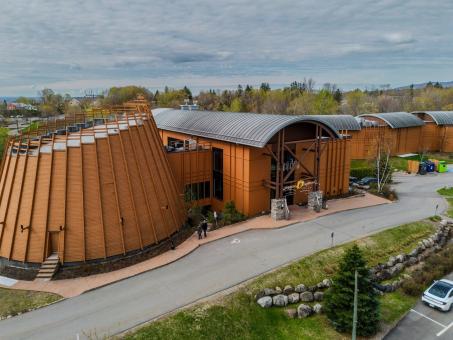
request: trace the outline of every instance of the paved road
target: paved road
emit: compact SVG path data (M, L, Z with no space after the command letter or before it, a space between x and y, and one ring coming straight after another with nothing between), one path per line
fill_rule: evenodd
M442 312L429 307L423 304L420 300L417 304L406 316L385 338L385 340L432 340L436 339L440 340L447 339L453 339L453 310L449 312ZM450 280L453 280L453 273L445 277Z
M354 210L323 217L314 221L296 224L282 229L249 231L204 245L189 255L169 265L29 313L6 320L0 321L0 339L76 339L78 334L81 339L89 336L93 338L117 333L207 296L223 290L286 263L330 246L330 234L334 230L336 243L342 243L393 226L421 219L433 215L437 204L442 212L446 207L445 201L435 193L435 189L453 183L453 173L448 174L411 177L403 176L398 178L397 189L400 193L400 200L396 203Z

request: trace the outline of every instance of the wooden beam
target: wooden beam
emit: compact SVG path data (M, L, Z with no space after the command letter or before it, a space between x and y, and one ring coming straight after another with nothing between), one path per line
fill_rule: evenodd
M27 145L24 164L21 179L21 185L20 185L18 201L17 206L15 219L14 224L11 241L11 245L8 257L8 261L9 260L11 259L15 243L15 237L16 233L17 225L22 199L22 195L25 177L28 160L28 153L30 144L30 140L31 139L27 138ZM19 151L17 155L17 159L16 162L19 162L20 156L20 147L22 143L22 140L19 145Z
M49 173L49 186L47 200L46 216L45 233L45 240L44 247L42 255L42 262L44 262L46 258L47 254L49 238L48 231L49 216L50 200L52 185L53 172L54 152L54 147L55 135L52 135L52 140L50 144L51 150L50 170Z
M121 215L119 200L117 189L116 178L113 159L109 133L108 132L108 125L107 128L107 138L108 148L111 165L112 176L113 180L115 196L117 208L118 220L119 225L122 244L123 250L123 255L127 254L126 253L126 251L124 237L123 219Z
M130 173L128 165L125 156L125 152L123 140L117 116L115 116L117 127L118 127L120 144L122 152L122 156L123 162L126 172L126 177L127 179L129 192L131 199L132 206L135 219L135 226L138 234L140 246L141 249L143 249L143 242L140 229L138 222L138 217L135 202L133 195L132 189L132 185L130 179ZM126 115L127 124L129 130L129 125L128 118Z
M102 228L103 246L104 254L104 258L107 258L107 248L106 243L105 228L103 216L103 212L102 197L100 179L100 174L98 158L97 143L94 132L93 135L95 152L96 174L96 182L98 187L99 209L99 215ZM107 138L108 140L108 135Z
M31 230L32 216L33 216L35 201L36 189L38 178L38 173L40 162L40 150L42 141L42 137L39 137L39 145L37 151L38 152L37 159L35 174L35 176L33 186L33 192L32 196L31 207L27 225L29 227L27 231L27 236L26 245L23 262L26 262L27 256L28 258L29 242Z

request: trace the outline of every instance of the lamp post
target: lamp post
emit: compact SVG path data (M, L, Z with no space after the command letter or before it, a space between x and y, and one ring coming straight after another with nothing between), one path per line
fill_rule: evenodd
M352 338L352 340L356 340L357 319L357 306L358 300L357 302L358 296L358 286L357 288L358 282L358 274L357 270L355 270L355 274L354 293L354 299L353 318Z

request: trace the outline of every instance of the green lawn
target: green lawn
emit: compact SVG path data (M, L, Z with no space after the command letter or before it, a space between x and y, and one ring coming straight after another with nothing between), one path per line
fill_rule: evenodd
M254 280L238 291L228 296L213 302L203 303L153 323L125 337L129 339L292 339L347 339L351 336L337 333L331 326L324 315L318 315L305 319L288 319L281 308L263 309L257 305L253 297L261 288L268 287L283 286L287 284L295 285L301 283L308 285L316 284L321 280L334 274L339 260L345 249L353 243L349 243L311 255L271 273L266 274ZM397 227L357 241L371 265L388 260L389 255L395 255L413 249L419 241L432 233L434 229L433 223L423 221ZM414 304L415 299L398 292L382 296L381 301L382 318L384 322L390 323L398 319Z
M61 299L61 297L55 294L40 292L29 291L0 288L0 317L5 317L9 315L14 315L25 312L30 309L34 309Z
M446 187L439 189L438 192L441 195L445 196L446 201L449 203L449 207L447 210L446 215L453 218L453 187Z
M420 155L414 155L416 156L404 157L406 158L398 157L391 157L392 166L397 170L406 171L407 169L407 160L413 160L420 161L421 159ZM433 159L442 160L449 164L453 164L453 153L429 153L424 156L422 160ZM372 166L372 161L368 160L351 160L351 169L364 168Z

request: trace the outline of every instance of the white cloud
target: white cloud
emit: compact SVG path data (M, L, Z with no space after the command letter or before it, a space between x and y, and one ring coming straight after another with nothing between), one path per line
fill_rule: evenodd
M411 83L418 77L432 79L439 73L448 80L453 79L453 71L449 64L453 49L451 33L453 29L453 3L448 0L438 0L435 6L423 0L402 1L398 0L353 0L349 1L331 0L318 1L312 0L259 0L252 2L233 0L154 1L138 0L125 1L117 0L90 1L24 0L9 1L1 0L3 14L0 23L0 95L21 93L33 95L30 85L40 86L47 84L71 89L93 84L102 88L115 84L139 82L143 85L154 86L157 80L173 86L191 79L208 84L213 79L222 79L222 83L247 82L257 79L264 81L275 79L285 82L310 76L326 77L325 82L347 83L352 78L372 83L386 76L386 83ZM380 69L371 79L368 69ZM403 67L412 67L412 72L403 71Z

